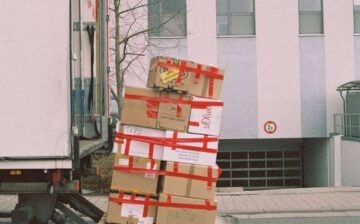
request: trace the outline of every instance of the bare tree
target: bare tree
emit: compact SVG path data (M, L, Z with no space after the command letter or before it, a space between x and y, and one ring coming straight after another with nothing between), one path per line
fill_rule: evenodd
M150 47L163 48L176 47L176 45L170 46L162 46L154 43L149 40L148 33L156 30L160 28L166 29L165 25L174 19L181 11L178 12L163 21L155 27L148 27L148 15L147 11L148 7L154 6L161 3L162 0L153 0L148 2L147 0L113 0L111 10L114 16L114 27L111 33L111 37L114 42L113 49L114 62L114 72L116 81L116 90L111 89L112 95L116 100L118 108L118 118L121 118L121 107L123 102L122 95L124 84L125 75L140 76L134 71L134 67L146 74L147 70L140 59L146 55Z

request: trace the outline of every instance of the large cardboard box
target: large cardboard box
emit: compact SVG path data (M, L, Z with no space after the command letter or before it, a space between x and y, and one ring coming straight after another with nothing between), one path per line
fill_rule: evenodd
M134 157L117 154L115 157L115 161L111 186L111 189L130 192L137 192L139 193L157 195L158 175L150 171L158 171L160 168L160 160L154 160L138 157ZM145 171L149 170L149 172Z
M133 87L125 87L124 102L122 109L121 123L130 125L162 129L168 129L186 132L188 127L191 107L190 102L190 97L182 94L155 91L151 89L145 89Z
M183 163L198 164L198 165L215 166L216 165L216 161L218 146L218 141L217 137L213 136L200 135L194 134L184 133L180 132L166 131L166 137L171 143L171 138L174 145L170 144L164 147L163 160Z
M161 193L166 194L194 198L213 200L215 199L216 182L219 175L219 170L217 166L213 167L190 164L167 162L165 168L169 175L165 175L162 182L162 187Z
M146 128L136 126L128 125L120 125L120 122L118 122L116 130L115 139L113 148L113 152L117 153L146 158L152 158L158 160L162 160L163 156L163 151L164 147L161 145L152 145L147 141L142 141L138 138L144 137L163 138L165 137L165 131L156 129Z
M223 80L224 72L223 70L212 66L199 64L191 61L167 57L160 56L152 58L150 65L150 69L147 83L147 87L152 88L163 88L187 92L188 94L207 98L219 99Z
M145 206L145 197L136 196L133 200L144 201L144 204L137 204L129 202L125 203L120 203L113 200L114 199L123 199L121 198L127 199L131 201L132 196L126 194L120 197L119 194L111 193L108 204L107 223L130 224L151 224L155 223L156 211L156 206ZM154 199L150 199L150 201L157 201ZM144 213L148 213L144 216Z
M220 133L221 119L223 107L223 102L220 100L215 100L196 97L192 97L192 105L189 125L188 130L189 133L209 135L219 136ZM207 104L208 102L209 106L204 106L200 104ZM195 105L199 104L199 106Z
M206 204L206 201L201 199L188 198L184 197L171 196L171 201L168 206L159 206L157 211L157 215L156 224L214 224L216 217L216 201L209 201L209 204ZM168 195L161 194L159 198L159 203L165 202L169 202ZM175 203L182 204L186 208L181 208L174 206L170 205Z

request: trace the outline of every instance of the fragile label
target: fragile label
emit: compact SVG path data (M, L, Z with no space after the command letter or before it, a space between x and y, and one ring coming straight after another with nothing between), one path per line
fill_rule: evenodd
M121 207L121 216L125 217L129 217L131 216L138 219L139 218L143 217L144 207L144 205L131 204L127 203L123 203Z
M172 69L161 73L160 76L163 83L167 83L177 79L179 75L179 71L180 70Z

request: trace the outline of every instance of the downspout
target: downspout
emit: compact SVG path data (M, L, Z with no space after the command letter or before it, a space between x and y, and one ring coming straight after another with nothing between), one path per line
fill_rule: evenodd
M80 66L79 68L80 76L81 94L80 92L81 98L81 122L82 136L84 136L85 130L85 119L84 96L84 86L83 67L83 60L82 62L83 57L82 40L83 25L82 18L82 0L79 0L79 29L80 27L79 34L79 51L80 49L79 62Z

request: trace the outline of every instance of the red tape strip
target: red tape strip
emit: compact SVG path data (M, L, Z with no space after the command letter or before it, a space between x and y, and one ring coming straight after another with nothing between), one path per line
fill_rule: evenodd
M196 138L176 138L175 140L171 138L151 137L147 136L131 135L117 132L115 136L115 142L119 142L119 140L124 139L126 139L125 150L125 155L129 155L130 145L129 141L138 141L150 144L169 147L173 149L180 149L200 152L213 153L217 153L217 149L208 148L207 143L210 142L214 142L218 141L218 138L214 137ZM177 143L203 143L203 147L180 144ZM149 148L149 152L151 151Z
M167 201L165 202L154 201L146 200L141 200L134 198L133 200L132 198L128 199L124 198L122 193L122 197L119 196L118 198L113 197L109 197L109 201L114 202L120 204L126 203L133 204L143 205L146 207L152 206L159 207L181 208L186 209L193 209L206 210L211 211L216 210L217 206L215 205L211 205L209 201L208 200L204 200L204 204L195 204L179 203L175 203L171 201L171 197L169 194Z
M172 171L154 170L153 168L149 169L143 168L130 167L117 165L113 167L113 170L122 172L135 173L141 173L153 174L159 176L168 176L177 177L196 180L208 182L208 187L212 188L212 183L216 182L221 173L222 172L218 172L218 176L216 177L212 177L213 174L211 165L208 168L208 174L207 176L203 176L192 174L184 173L180 173L178 169L178 164L174 162L174 170Z

